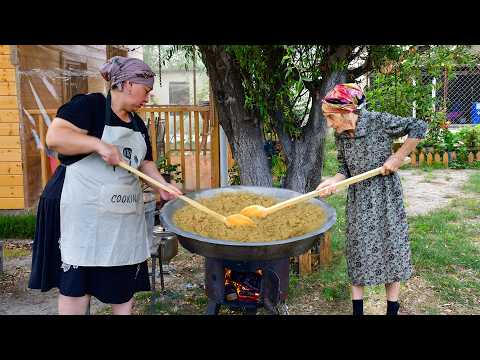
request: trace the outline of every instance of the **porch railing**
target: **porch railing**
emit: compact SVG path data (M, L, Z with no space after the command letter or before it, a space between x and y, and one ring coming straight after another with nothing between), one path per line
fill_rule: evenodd
M150 136L153 160L157 161L160 156L164 156L169 164L175 159L180 162L182 181L182 190L200 190L200 181L201 169L200 160L201 156L210 155L211 176L210 183L213 188L219 185L219 163L218 148L219 144L218 125L218 119L211 106L169 106L146 106L137 112L145 122ZM35 121L35 127L38 131L39 140L41 145L40 153L42 189L46 184L51 175L50 166L50 161L46 152L45 139L47 127L40 109L26 110ZM187 179L187 171L186 158L194 156L195 174L194 189L186 189ZM52 120L56 114L57 109L46 109L45 112Z

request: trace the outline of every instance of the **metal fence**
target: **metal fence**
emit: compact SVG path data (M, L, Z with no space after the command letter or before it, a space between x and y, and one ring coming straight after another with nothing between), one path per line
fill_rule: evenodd
M456 71L453 79L448 80L446 73L439 79L435 79L426 76L425 81L438 82L439 86L432 94L435 98L435 110L438 111L445 109L448 120L454 125L460 126L465 125L475 125L480 124L480 69L478 66L470 70L468 69L460 69Z

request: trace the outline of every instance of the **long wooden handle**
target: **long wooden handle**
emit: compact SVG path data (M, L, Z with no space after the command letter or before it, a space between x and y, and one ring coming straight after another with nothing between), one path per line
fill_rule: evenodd
M336 187L337 190L345 188L350 185L381 174L382 167L379 167L360 174L341 181L335 184L326 187L319 190L315 190L311 192L299 196L274 205L265 210L270 214L284 208L318 196L320 192L330 187ZM403 161L403 165L410 163L411 159L407 157Z
M226 222L226 218L223 216L197 202L194 200L182 195L178 195L175 193L168 187L158 181L143 173L125 163L121 162L117 165L135 174L143 179L167 192L168 192L177 196L194 207L200 210L205 212L223 222Z

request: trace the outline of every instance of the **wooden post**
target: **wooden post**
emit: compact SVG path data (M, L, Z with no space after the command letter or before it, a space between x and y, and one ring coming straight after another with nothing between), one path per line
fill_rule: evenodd
M191 111L188 112L189 118L189 150L191 151L193 150L192 145L192 126Z
M476 156L476 160L479 161L480 161L480 151L478 152L477 152Z
M427 163L428 165L432 165L433 159L432 153L428 153L427 156Z
M201 152L199 141L199 112L195 110L194 114L195 136L195 160L196 166L195 164L196 172L196 191L200 190L200 150Z
M437 163L441 163L441 158L439 154L440 153L435 153L434 156L434 162Z
M448 153L446 152L444 152L443 157L443 163L445 168L448 168Z
M416 160L416 151L412 151L411 156L410 154L411 160L411 165L415 167L417 163Z
M299 274L302 275L310 274L312 272L311 263L311 250L308 250L306 253L299 256Z
M40 150L41 169L41 173L42 189L45 188L46 185L48 181L47 166L47 153L45 137L46 136L45 131L45 126L44 121L41 114L40 113L37 117L39 122L39 135L42 148Z
M219 148L219 125L218 114L213 96L212 89L210 85L210 99L209 103L210 109L208 118L211 122L211 187L216 188L220 186L220 168L219 163L220 159ZM205 127L205 121L204 124Z
M182 191L185 192L186 183L185 178L186 180L185 173L185 164L184 133L184 112L180 110L180 152L181 160L182 180Z
M451 154L451 158L453 162L454 161L456 160L456 153L454 150Z
M203 154L205 157L207 150L207 142L208 134L210 130L210 124L211 122L213 128L213 122L213 106L210 107L212 110L210 111L203 112L202 116L203 120L202 133L202 137L201 148L203 148Z
M320 265L323 266L329 265L331 263L333 254L332 255L331 232L327 232L323 234L323 238L321 243L320 246Z
M197 104L197 97L196 78L196 61L195 50L194 48L193 55L193 96L194 101L193 103L195 107Z
M468 163L473 163L474 159L474 156L472 152L471 151L468 155Z
M176 135L177 133L176 128L177 130L176 125L176 111L174 111L174 117L173 126L174 132L173 130L174 134L174 149L177 150L177 146Z
M419 155L419 165L422 166L425 160L425 156L423 151L421 151Z
M152 153L153 161L156 162L158 158L157 147L157 135L155 123L155 118L153 110L152 112L150 112L149 122L150 134L151 141ZM160 112L159 115L160 117Z
M165 156L168 164L170 164L170 117L170 113L171 112L167 111L165 113Z
M3 248L3 240L0 240L0 274L2 274L4 270L3 267L3 259L4 255Z

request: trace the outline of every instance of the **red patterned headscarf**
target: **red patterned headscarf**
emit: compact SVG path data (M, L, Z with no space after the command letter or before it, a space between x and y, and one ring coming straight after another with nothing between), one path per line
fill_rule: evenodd
M338 113L353 112L362 108L365 104L365 97L362 90L360 86L354 83L345 83L336 85L333 89L329 91L322 101L322 108L324 112L333 112Z

